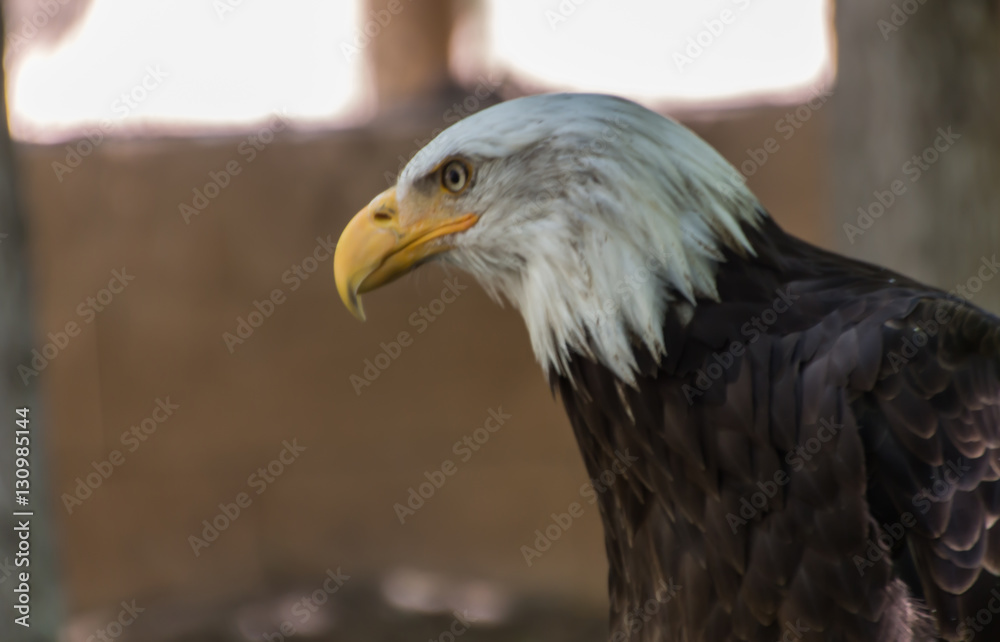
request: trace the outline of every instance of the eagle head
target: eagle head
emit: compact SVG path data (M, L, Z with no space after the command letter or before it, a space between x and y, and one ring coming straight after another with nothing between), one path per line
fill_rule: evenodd
M357 318L365 319L359 295L382 286L430 260L442 260L472 274L496 301L508 300L523 314L535 355L545 370L563 374L573 353L600 361L625 383L635 381L637 346L658 357L664 354L663 317L669 306L688 316L698 298L718 299L714 274L726 248L744 255L753 252L741 226L758 224L764 212L739 173L712 148L685 127L626 99L594 94L551 94L526 97L498 104L454 124L421 149L404 168L396 185L376 197L348 223L337 245L334 262L336 284L343 302Z

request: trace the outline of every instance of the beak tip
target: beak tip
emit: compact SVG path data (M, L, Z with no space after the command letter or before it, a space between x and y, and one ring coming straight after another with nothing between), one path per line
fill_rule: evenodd
M341 299L344 305L354 318L361 322L366 322L366 317L362 303L356 288L348 286L344 287L337 287L340 291Z

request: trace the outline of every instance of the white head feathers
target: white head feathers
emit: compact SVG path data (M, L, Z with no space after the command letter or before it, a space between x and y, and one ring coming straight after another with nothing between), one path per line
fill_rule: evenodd
M538 361L563 373L572 351L601 361L624 382L634 382L636 340L657 356L664 354L662 324L668 305L689 306L699 297L717 298L714 267L722 258L721 247L753 253L739 225L759 221L759 205L740 174L706 143L684 127L634 103L610 96L583 94L556 94L526 97L494 106L460 121L434 139L412 159L401 174L396 193L402 202L411 184L450 157L466 158L473 170L471 185L459 196L458 208L481 215L478 224L451 240L456 248L442 257L474 275L495 299L508 298L523 314Z

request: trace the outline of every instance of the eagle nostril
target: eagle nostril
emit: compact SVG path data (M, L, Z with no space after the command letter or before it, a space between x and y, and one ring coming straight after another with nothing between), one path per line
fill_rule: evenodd
M383 224L388 223L392 220L393 216L389 213L384 211L379 211L374 214L374 218L375 222Z

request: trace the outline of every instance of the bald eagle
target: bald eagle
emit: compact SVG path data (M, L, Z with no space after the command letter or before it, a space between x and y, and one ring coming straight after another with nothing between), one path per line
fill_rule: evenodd
M1000 639L1000 320L960 298L883 269L818 249L783 232L745 185L740 174L712 148L683 126L627 100L603 95L557 94L520 98L483 110L451 126L411 158L394 187L379 195L348 223L336 249L334 266L337 291L350 311L363 320L360 296L431 260L445 261L472 274L493 298L508 301L523 314L534 353L564 405L589 474L619 473L620 481L598 495L608 558L612 641L773 642L780 640L882 642ZM616 462L623 451L637 459L625 469ZM995 256L983 269L1000 271Z

